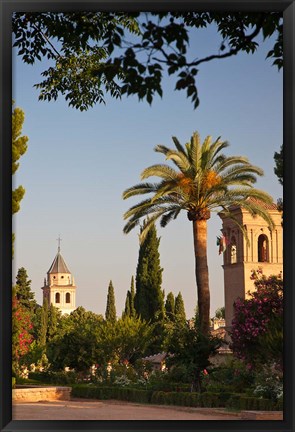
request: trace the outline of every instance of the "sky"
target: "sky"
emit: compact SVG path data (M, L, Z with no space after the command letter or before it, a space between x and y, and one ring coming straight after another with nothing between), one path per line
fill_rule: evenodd
M57 252L59 235L61 238L61 253L76 281L76 305L100 314L105 314L108 285L112 279L115 292L117 315L121 316L132 275L136 274L139 243L137 229L127 235L123 233L123 213L141 198L122 200L122 192L127 188L140 182L140 174L147 166L165 162L163 155L153 152L157 143L173 148L172 136L176 136L183 144L189 140L193 132L198 131L203 142L207 135L230 142L226 155L243 155L248 157L250 162L264 169L264 175L255 185L271 194L275 202L283 193L274 172L274 152L279 150L283 140L283 76L266 56L274 40L265 40L254 55L240 54L234 57L202 64L197 77L200 104L196 111L184 92L174 91L175 80L164 80L164 98L156 97L151 106L146 102L139 102L136 96L117 100L107 99L107 105L99 104L84 113L69 107L62 96L55 102L38 101L38 91L32 86L41 81L40 73L50 65L44 60L32 66L24 64L13 50L13 99L26 115L22 133L29 137L27 153L20 158L20 166L13 180L15 188L21 184L27 190L19 212L13 218L13 228L16 235L13 269L14 279L20 266L26 268L36 300L42 305L42 283ZM193 317L197 301L194 262L192 227L184 212L164 228L157 226L158 235L161 239L159 248L163 277L162 287L166 295L171 291L176 295L181 292L184 300L187 318ZM216 245L216 237L220 235L221 219L213 213L208 223L208 259L212 317L216 309L224 305L223 260ZM213 29L199 30L192 40L191 49L199 56L215 53L221 43Z

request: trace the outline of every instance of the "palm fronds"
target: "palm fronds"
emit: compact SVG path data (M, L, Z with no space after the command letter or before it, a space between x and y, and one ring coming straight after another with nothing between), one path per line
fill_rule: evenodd
M124 215L125 220L129 219L124 228L124 232L128 232L138 225L140 219L148 216L150 222L145 229L145 234L155 220L160 220L160 225L164 227L172 220L178 216L181 210L194 210L197 214L200 209L214 211L222 209L230 216L232 207L239 206L250 212L252 216L259 215L268 223L269 227L273 228L273 222L264 204L272 204L272 197L264 191L254 188L253 185L259 176L263 176L263 169L251 164L245 156L226 156L221 152L230 145L225 141L221 141L219 136L213 143L211 136L207 136L202 144L199 135L196 131L188 142L183 146L176 137L172 137L176 149L171 149L163 145L157 145L154 150L162 154L175 165L177 169L165 164L156 164L146 168L141 175L142 180L152 177L157 177L161 179L158 183L140 183L124 191L123 195L124 199L138 195L150 194L149 198L130 208ZM244 232L243 227L239 228ZM251 201L251 197L256 199Z

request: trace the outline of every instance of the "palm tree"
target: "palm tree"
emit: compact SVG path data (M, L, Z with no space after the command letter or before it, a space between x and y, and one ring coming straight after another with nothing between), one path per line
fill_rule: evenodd
M167 160L171 160L176 166L177 170L165 164L156 164L145 169L140 176L142 180L154 176L160 177L160 183L140 183L124 191L122 195L124 199L137 195L152 194L152 196L130 208L124 215L124 220L129 219L124 228L124 233L128 233L139 224L141 218L148 218L140 235L142 239L156 220L160 219L160 226L165 227L169 221L176 218L183 209L187 212L188 219L192 222L193 230L195 261L195 269L197 288L200 329L203 334L209 334L210 297L207 258L207 221L210 217L211 211L220 211L235 221L245 235L245 230L234 217L231 213L231 207L237 205L249 211L253 216L258 215L265 219L271 228L273 228L273 221L262 203L273 203L270 195L252 186L256 181L256 175L263 175L262 169L249 163L248 158L241 156L233 156L227 157L221 153L229 144L218 139L212 143L211 136L207 136L201 145L199 135L196 131L188 143L183 147L176 137L172 137L176 150L170 149L162 145L157 145L154 150L165 155Z

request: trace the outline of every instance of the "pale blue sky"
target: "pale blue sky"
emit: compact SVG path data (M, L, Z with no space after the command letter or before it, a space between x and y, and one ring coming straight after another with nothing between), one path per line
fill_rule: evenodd
M164 97L156 98L151 107L145 102L138 102L137 97L125 98L121 101L108 99L106 106L98 105L84 113L68 107L62 97L56 102L38 102L38 92L32 85L41 81L40 74L48 65L46 61L32 66L24 65L14 51L13 74L13 99L26 112L23 133L29 136L28 152L20 159L20 167L14 178L14 185L22 184L26 190L20 212L13 218L16 238L13 274L22 266L27 269L37 301L41 303L43 281L57 251L57 237L61 235L61 252L76 281L77 289L77 305L104 315L109 281L112 280L115 290L117 314L121 315L131 278L135 274L138 255L138 234L136 230L127 235L123 234L123 214L136 200L121 200L123 190L139 182L141 170L150 165L164 162L163 156L152 151L157 143L173 147L171 138L174 134L183 143L189 140L192 132L199 131L202 141L208 134L230 142L226 154L246 155L252 163L264 169L265 174L256 184L271 194L275 201L282 196L282 190L273 171L273 153L278 151L283 140L282 125L282 74L264 57L273 44L267 40L254 55L241 54L232 58L201 65L197 82L201 106L195 110L183 92L175 92L173 79L164 83ZM159 227L161 264L164 269L162 288L175 294L182 292L188 317L192 317L197 301L191 224L184 213L164 229ZM216 236L220 234L221 220L213 213L208 225L208 254L211 294L211 314L224 303L222 260L216 245ZM201 30L193 40L192 49L198 50L198 56L215 52L220 44L213 30Z

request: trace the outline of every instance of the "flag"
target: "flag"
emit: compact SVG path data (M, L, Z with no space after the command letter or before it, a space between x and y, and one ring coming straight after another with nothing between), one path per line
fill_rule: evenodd
M217 237L217 246L219 246L219 255L225 251L229 242L225 235L224 235Z

